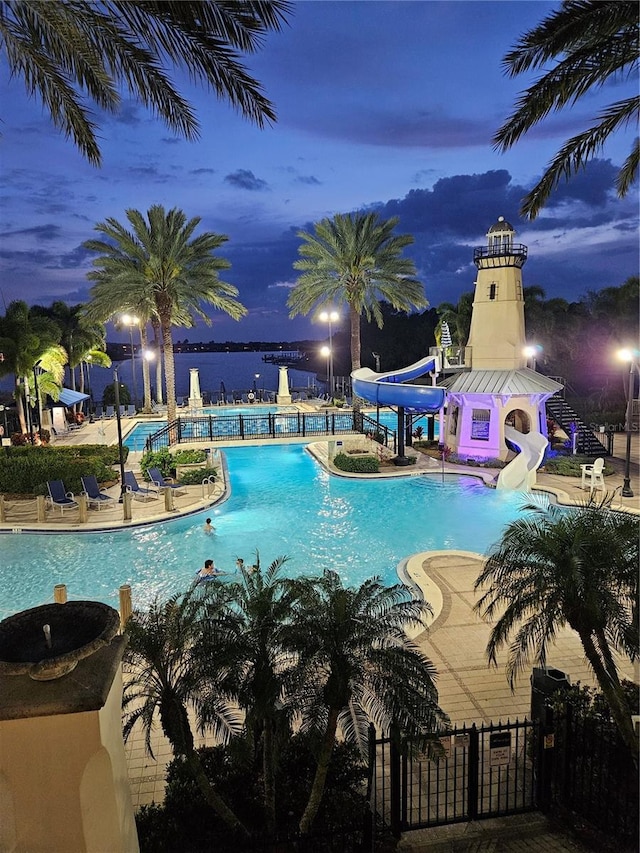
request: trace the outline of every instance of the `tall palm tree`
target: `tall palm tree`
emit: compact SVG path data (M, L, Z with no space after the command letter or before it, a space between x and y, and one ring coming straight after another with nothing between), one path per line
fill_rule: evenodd
M326 570L322 577L302 582L302 604L297 610L291 643L298 650L307 673L308 704L305 710L305 728L316 727L322 730L322 739L314 778L308 801L300 822L300 833L308 834L319 809L338 728L346 739L357 742L366 756L368 723L372 722L382 729L394 722L405 732L429 737L446 718L437 704L436 673L434 666L408 637L406 631L409 627L422 626L430 607L425 601L412 599L409 589L400 585L385 588L376 577L366 581L358 588L343 587L339 574Z
M506 151L550 113L572 105L578 100L624 76L637 74L639 51L637 3L632 0L605 2L598 0L564 0L560 8L550 14L537 26L523 35L504 59L505 72L512 77L532 69L549 69L519 96L514 112L497 132L494 140L497 150ZM640 108L640 98L636 95L608 105L589 128L568 140L548 165L543 177L525 197L521 209L521 214L534 220L563 176L567 180L577 172L600 150L611 135L621 128L637 125ZM637 137L631 152L618 174L617 188L619 197L625 196L637 178L640 149Z
M213 653L217 653L227 661L230 675L235 681L234 694L245 715L246 732L253 745L255 757L261 757L267 830L272 833L276 823L276 797L275 780L280 746L290 737L290 723L295 707L295 654L285 646L297 598L292 582L281 575L287 557L276 558L266 569L261 569L258 555L255 570L243 569L236 582L221 585L208 583L204 591L214 603L213 613L206 618L210 628L207 634Z
M36 305L31 308L33 315L41 315L53 319L60 328L61 333L60 342L66 351L68 358L69 384L72 389L76 390L78 386L76 375L76 368L80 368L81 377L80 384L82 391L82 365L89 353L105 350L105 330L103 324L91 321L87 318L84 303L70 306L63 301L57 300L49 307ZM104 360L96 354L96 363Z
M154 601L147 613L135 612L127 623L129 642L124 657L134 668L126 682L123 696L124 734L126 739L139 721L144 726L146 748L152 756L151 735L155 716L159 715L162 728L176 756L182 757L208 805L233 829L247 835L247 831L206 775L194 743L188 709L192 709L200 730L211 729L219 740L225 741L241 730L241 717L226 696L222 694L212 677L211 656L207 657L207 670L201 650L203 636L207 628L203 615L202 600L191 591L181 596L175 596L165 603Z
M399 221L397 217L381 222L376 213L337 214L333 219L324 219L314 225L314 234L303 231L297 233L304 243L298 248L302 259L294 262L294 268L302 271L288 299L291 317L301 314L307 315L326 305L348 305L350 321L351 370L361 368L360 318L363 312L368 320L374 319L380 329L384 323L379 301L384 300L396 309L405 311L428 306L422 285L415 277L416 271L413 261L401 256L402 249L414 242L411 235L396 235L392 233Z
M608 498L569 511L545 500L524 506L527 515L508 525L500 541L491 549L486 563L475 584L476 591L488 585L475 607L487 619L497 618L487 648L489 662L495 664L498 650L509 642L507 674L512 687L533 654L541 666L545 666L548 650L559 630L567 624L578 634L586 656L624 741L637 759L638 741L633 729L630 710L621 687L614 652L624 652L634 661L638 656L638 568L639 552L637 519L625 513L611 511Z
M275 120L274 108L262 93L260 84L248 74L238 57L241 52L256 52L269 31L279 31L292 7L283 0L248 2L167 2L163 0L129 0L125 3L109 0L97 4L91 0L28 0L8 0L0 3L0 41L11 75L22 78L28 93L39 97L55 124L95 166L100 164L101 156L96 137L97 127L88 100L102 110L117 114L121 104L121 91L128 91L164 120L172 131L190 140L198 137L200 128L190 105L179 93L166 69L169 64L188 73L189 78L207 86L259 126Z
M126 211L132 231L111 217L94 229L103 234L108 240L91 240L84 243L85 248L102 254L92 262L97 269L87 274L96 283L91 290L91 298L103 304L114 298L114 293L130 293L126 304L150 305L161 326L167 395L168 421L172 422L176 416L175 373L173 352L172 325L193 325L195 316L209 324L211 320L201 306L206 303L238 320L247 310L235 298L238 289L219 279L219 271L230 267L228 261L213 254L228 238L209 231L193 238L193 233L200 222L199 216L188 220L183 212L176 208L166 212L162 205L154 205L147 211L148 222L139 211L132 209Z

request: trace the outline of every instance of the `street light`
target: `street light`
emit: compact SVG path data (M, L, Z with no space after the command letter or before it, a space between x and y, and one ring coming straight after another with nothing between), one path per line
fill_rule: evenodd
M333 398L334 392L334 370L333 357L332 334L332 324L340 320L340 314L334 310L328 311L321 311L317 318L322 322L328 323L329 335L329 344L328 348L329 362L329 376L328 380L329 392Z
M537 357L542 351L542 347L539 345L529 345L524 348L523 353L528 360L531 359L531 369L535 371L536 369L536 361Z
M320 350L321 355L327 359L326 372L326 381L327 389L330 390L330 362L331 350L327 345L323 345ZM332 397L334 395L329 391Z
M119 502L124 504L124 496L126 492L124 464L124 457L122 435L122 429L120 407L119 379L118 372L118 366L114 370L114 398L117 429L118 449L120 473L120 495Z
M156 354L154 350L148 349L144 349L141 354L143 359L142 365L143 367L143 384L144 388L143 395L143 410L146 412L151 411L151 389L150 366L151 362L156 358Z
M134 315L123 314L121 318L122 324L129 327L132 374L133 401L136 408L136 410L138 401L136 375L135 372L135 357L133 339L133 327L138 326L140 322L139 318Z
M640 367L638 361L638 353L627 349L618 351L618 357L623 361L629 363L629 372L626 415L626 445L625 468L623 485L621 493L623 497L633 497L634 493L630 485L630 469L632 426L632 413L635 383L634 376L634 369L640 373Z

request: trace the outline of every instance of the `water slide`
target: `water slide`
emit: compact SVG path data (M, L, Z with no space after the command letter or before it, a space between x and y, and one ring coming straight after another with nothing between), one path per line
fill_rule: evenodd
M407 412L422 413L437 413L444 404L445 389L432 386L408 384L409 380L415 379L437 368L437 357L430 356L402 369L389 373L376 373L368 368L357 369L351 373L353 393L376 405L403 407Z
M536 471L543 459L548 440L542 434L535 432L524 434L510 426L505 425L504 432L505 438L519 449L519 453L499 474L496 487L500 489L505 489L525 491L530 491L536 479Z

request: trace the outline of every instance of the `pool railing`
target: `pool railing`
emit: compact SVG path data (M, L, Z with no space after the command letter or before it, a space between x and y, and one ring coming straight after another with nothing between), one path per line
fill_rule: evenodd
M179 417L147 438L144 448L155 452L176 444L230 440L250 440L289 437L312 437L324 435L338 435L356 432L363 433L381 433L382 443L396 451L396 433L367 415L356 411L298 412L249 415L238 414L220 417L209 416L193 417Z

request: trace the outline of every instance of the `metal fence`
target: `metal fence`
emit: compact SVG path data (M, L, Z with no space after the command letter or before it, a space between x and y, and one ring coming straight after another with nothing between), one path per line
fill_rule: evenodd
M420 744L410 739L391 736L376 740L373 802L378 812L396 835L407 830L513 814L535 810L535 754L534 723L526 720L496 724L456 728L440 736L440 749L422 749Z
M382 426L376 431L376 420L355 411L335 412L302 412L220 416L214 415L198 417L180 417L150 436L146 441L145 449L156 451L178 443L205 442L228 440L248 440L290 437L310 437L326 435L337 435L355 432L380 432L384 444L396 447L396 436L394 431Z
M629 750L623 743L612 721L596 715L579 714L568 701L561 712L545 708L546 718L541 737L541 751L539 793L539 807L544 810L559 809L573 813L609 838L618 840L622 849L635 849L640 832L638 800L638 774Z

